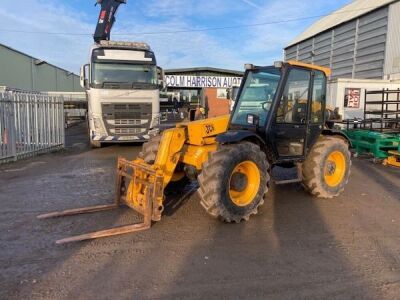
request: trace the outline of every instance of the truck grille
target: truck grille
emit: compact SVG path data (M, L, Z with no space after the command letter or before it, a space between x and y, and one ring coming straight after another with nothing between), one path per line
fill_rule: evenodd
M152 114L152 103L136 103L132 104L120 103L102 103L103 119L107 131L112 135L124 135L145 134L149 129L151 124Z
M142 124L142 120L138 119L116 119L114 123L116 125L140 125Z
M121 135L131 135L145 133L146 131L146 129L144 128L117 128L113 129L110 129L110 132L114 134Z

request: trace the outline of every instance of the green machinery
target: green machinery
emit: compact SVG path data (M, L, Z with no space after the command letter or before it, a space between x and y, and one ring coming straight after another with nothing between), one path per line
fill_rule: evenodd
M352 143L352 148L355 150L356 154L361 154L368 153L372 154L375 158L380 159L386 159L390 155L389 150L392 154L393 151L400 151L400 135L393 134L389 134L366 130L350 130L343 130L350 139Z
M341 123L347 125L344 131L351 141L353 149L355 150L356 155L366 153L374 155L374 161L379 161L383 160L384 164L400 167L400 89L395 90L384 89L380 90L366 90L364 94L364 116L362 120L347 120ZM355 128L349 129L352 122Z

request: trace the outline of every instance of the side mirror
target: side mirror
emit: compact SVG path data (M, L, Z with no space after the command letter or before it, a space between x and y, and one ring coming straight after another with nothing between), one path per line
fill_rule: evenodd
M160 90L165 90L166 89L166 85L164 80L158 80L158 85Z
M89 89L89 82L88 78L89 68L89 64L84 64L80 69L80 83L81 87L85 89Z
M84 82L85 78L84 74L85 76L84 71L84 66L81 66L80 71L80 85L83 89L85 87Z
M166 86L165 79L164 81L165 75L164 70L160 67L157 66L157 71L158 85L161 90L165 90Z

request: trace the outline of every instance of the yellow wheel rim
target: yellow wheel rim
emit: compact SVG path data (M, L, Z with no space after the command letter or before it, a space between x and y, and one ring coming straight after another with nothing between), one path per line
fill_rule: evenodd
M254 199L259 189L260 183L260 172L257 166L254 162L250 161L243 161L236 166L232 172L230 177L229 188L229 192L230 198L233 203L238 206L246 206L250 204Z
M342 181L345 175L346 169L346 161L345 157L343 153L339 151L334 151L328 156L326 161L325 164L324 173L324 177L326 184L330 187L335 187L339 185Z

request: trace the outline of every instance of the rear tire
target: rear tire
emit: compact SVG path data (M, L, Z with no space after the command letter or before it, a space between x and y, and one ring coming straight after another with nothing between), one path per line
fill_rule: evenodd
M339 195L343 190L349 179L351 163L351 154L349 150L349 146L345 140L339 137L331 136L323 136L316 142L303 165L303 185L308 192L315 196L322 198L332 198Z
M211 216L218 218L226 222L234 222L238 223L243 220L248 220L250 216L258 213L258 208L264 203L264 199L267 192L270 178L268 172L269 166L265 154L258 145L248 142L241 142L241 143L229 145L220 145L217 151L210 154L209 160L203 164L202 171L198 178L198 181L200 186L198 190L201 200L201 204Z

